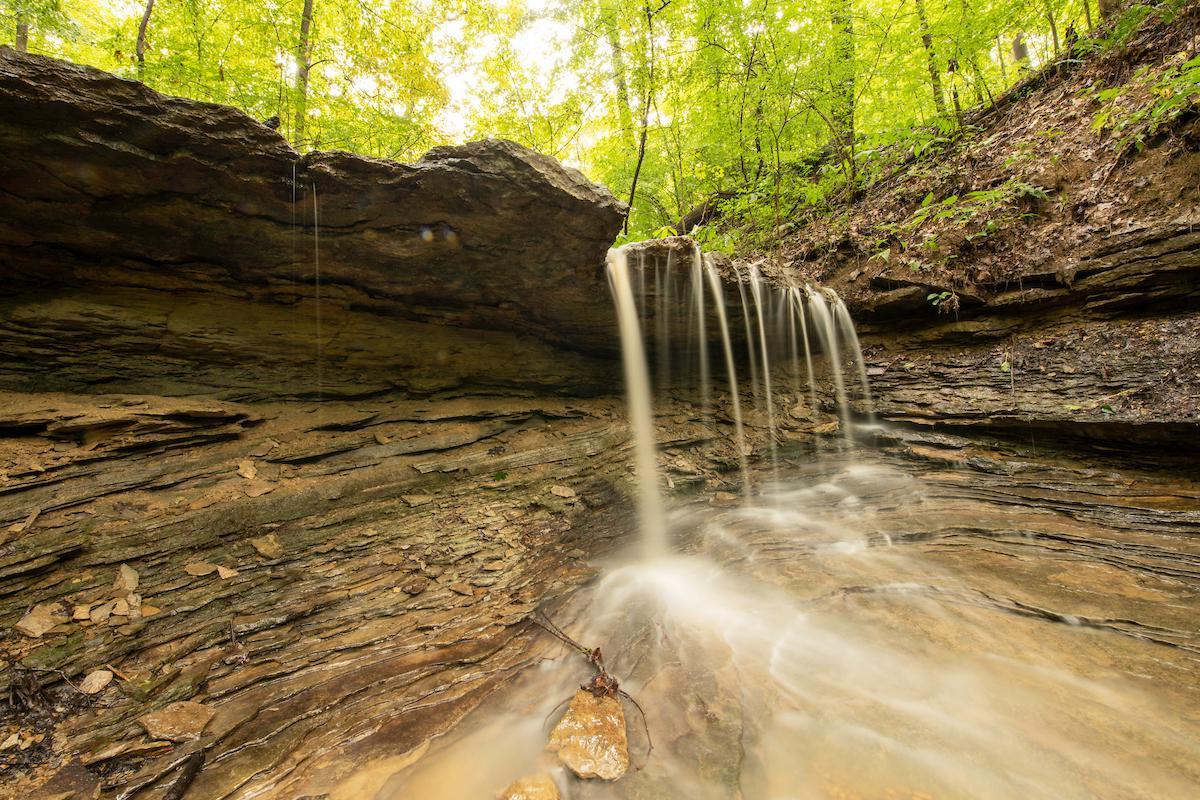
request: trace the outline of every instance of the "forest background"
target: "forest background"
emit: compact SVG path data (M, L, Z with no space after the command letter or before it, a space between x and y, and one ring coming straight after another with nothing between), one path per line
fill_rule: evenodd
M801 209L817 213L859 193L896 164L969 129L973 112L1047 62L1079 57L1139 24L1152 6L1119 9L1111 0L0 0L3 42L136 78L165 93L232 105L278 127L297 149L340 149L389 159L414 160L432 146L487 137L509 138L576 166L632 204L624 239L692 231L711 249L754 248L789 231ZM1105 38L1088 34L1106 18ZM718 207L725 222L707 224Z

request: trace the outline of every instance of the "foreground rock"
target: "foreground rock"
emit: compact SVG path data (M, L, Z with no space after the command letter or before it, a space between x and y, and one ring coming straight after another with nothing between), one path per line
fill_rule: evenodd
M548 775L542 774L531 775L515 781L507 788L500 800L559 800L560 794L554 782Z
M628 741L624 714L619 698L605 695L598 696L581 688L572 699L566 713L551 733L547 749L557 753L559 760L581 778L595 778L612 781L623 777L629 766Z

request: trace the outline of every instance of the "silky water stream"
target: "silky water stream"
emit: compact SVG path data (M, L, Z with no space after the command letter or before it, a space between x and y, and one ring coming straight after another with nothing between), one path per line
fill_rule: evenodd
M1200 726L1195 629L1200 516L1180 502L1138 499L1129 478L1092 475L1092 486L1078 487L1072 465L979 459L999 466L965 478L962 461L912 460L931 446L865 447L851 435L857 419L873 431L863 359L845 306L834 293L814 287L772 287L755 269L724 298L716 268L697 253L677 271L617 251L610 254L609 271L623 339L641 523L641 539L597 568L597 578L550 611L556 623L587 647L602 646L608 668L645 712L625 703L632 769L618 782L582 781L568 774L544 748L558 708L592 673L585 660L546 635L536 640L542 656L412 764L395 768L365 796L361 779L333 798L492 800L515 778L540 771L552 775L563 797L782 800L796 798L1200 798ZM713 375L696 397L736 442L742 468L728 478L742 496L715 503L711 491L664 500L655 455L655 393ZM814 360L832 392L843 436L818 449L780 441L776 415L788 405L809 406L818 395ZM748 413L764 417L772 441L748 467L739 393ZM671 320L688 321L700 337L705 323L720 326L717 348L672 343ZM753 368L739 386L737 361ZM1185 498L1195 487L1174 487Z

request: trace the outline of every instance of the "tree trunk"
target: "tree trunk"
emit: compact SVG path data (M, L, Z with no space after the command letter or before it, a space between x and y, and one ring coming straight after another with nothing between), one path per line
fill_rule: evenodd
M1045 4L1045 10L1052 37L1053 51L1056 60L1060 55L1060 43L1055 16L1051 4L1047 1Z
M997 60L999 64L1002 76L1003 85L1007 86L1008 81L1007 68L1002 45L1001 39L997 36L995 40Z
M1027 45L1026 45L1023 32L1019 32L1012 38L1012 52L1013 58L1017 65L1019 71L1024 70L1028 70L1030 65L1030 57Z
M942 83L937 61L924 0L916 0L916 7L922 44L925 51L931 86L936 110L939 115L944 115L946 111Z
M147 31L154 5L155 0L147 0L142 18L139 26L136 45L137 72L139 79L143 76L145 57L145 52L147 48Z
M854 156L856 100L855 94L856 76L854 27L852 14L853 9L851 0L837 0L831 15L831 24L833 31L835 62L835 71L833 77L833 107L831 113L831 124L836 146L847 165L846 174L851 195L856 192L856 168Z
M618 119L621 130L621 135L626 147L633 151L635 144L635 137L625 63L624 52L621 46L615 18L609 17L604 21L606 37L610 46L612 73L617 95Z
M28 44L29 24L19 17L16 23L15 40L15 49L19 52L27 52L28 48Z
M293 132L293 139L299 145L304 138L307 107L307 97L309 74L311 67L311 45L310 36L313 14L313 0L304 0L300 31L296 52L297 71L296 82L296 101L295 122Z
M1114 16L1119 12L1121 4L1120 0L1098 0L1100 15L1102 20L1106 20Z
M1093 21L1090 9L1090 0L1083 0L1083 8L1085 16L1085 20L1089 31L1093 30Z

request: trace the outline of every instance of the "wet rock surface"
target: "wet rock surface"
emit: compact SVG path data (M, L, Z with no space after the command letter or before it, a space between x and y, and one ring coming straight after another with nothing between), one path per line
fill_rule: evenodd
M548 775L540 774L519 779L509 786L502 795L501 800L559 800L560 794L554 782Z
M581 778L613 781L623 776L629 767L628 742L625 717L619 697L595 694L581 688L571 700L566 713L551 732L547 748L556 753L561 762Z

